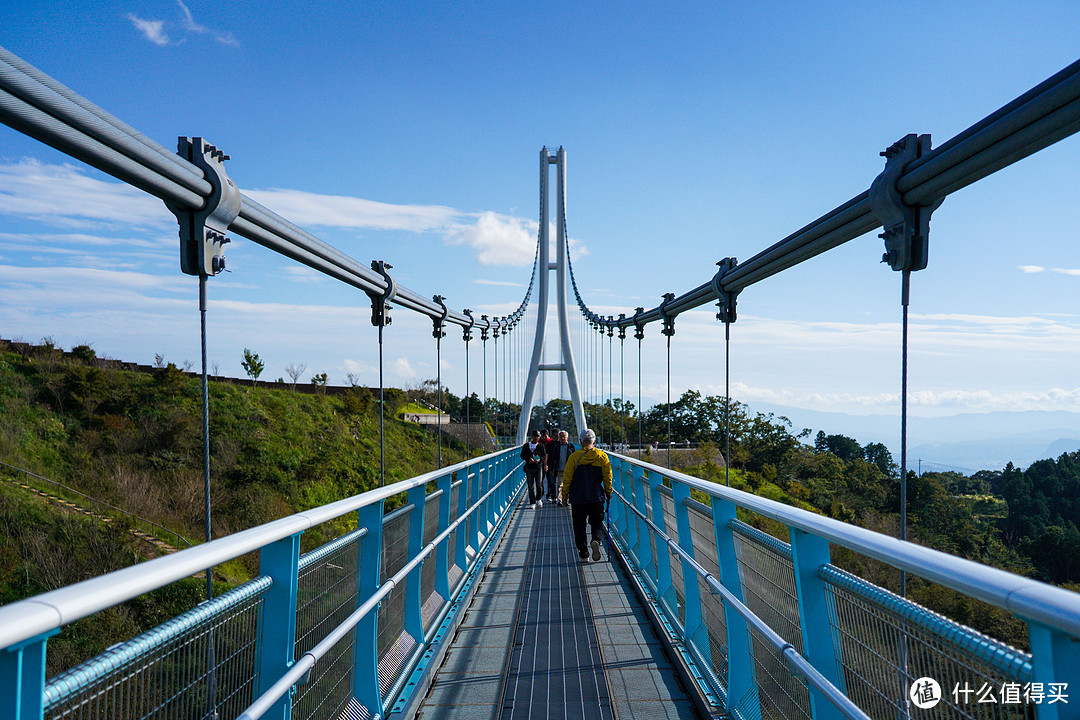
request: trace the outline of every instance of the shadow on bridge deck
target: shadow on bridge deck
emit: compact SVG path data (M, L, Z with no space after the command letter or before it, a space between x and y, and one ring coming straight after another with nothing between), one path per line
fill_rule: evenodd
M523 501L517 510L483 577L417 716L427 720L561 718L630 719L697 718L694 703L681 682L620 564L605 557L599 562L580 563L573 545L569 509L549 504L532 511Z

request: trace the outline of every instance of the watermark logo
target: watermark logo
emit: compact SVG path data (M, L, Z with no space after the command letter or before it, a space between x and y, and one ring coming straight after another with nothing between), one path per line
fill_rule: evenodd
M942 693L940 685L935 679L928 677L921 677L912 683L909 690L909 697L912 703L917 707L921 709L929 709L935 707L942 700Z

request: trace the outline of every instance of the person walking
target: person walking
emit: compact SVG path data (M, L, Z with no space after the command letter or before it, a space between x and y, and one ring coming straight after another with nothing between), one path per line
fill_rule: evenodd
M586 523L591 527L591 559L597 561L601 559L600 547L604 534L605 505L612 495L612 465L606 453L595 447L596 434L587 428L579 437L582 448L570 455L566 462L559 499L570 502L575 543L582 561L589 560Z
M563 501L559 497L560 486L567 459L578 449L575 445L569 442L569 436L567 431L557 431L557 440L553 445L549 445L548 456L549 473L548 480L548 491L558 505L563 505Z
M559 440L559 431L555 429L548 438L547 430L542 437L545 443L546 461L546 468L545 472L546 486L545 498L551 502L555 502L557 497L559 481L557 474L561 468L557 467L558 463L556 462L560 445Z
M541 440L541 432L533 431L531 439L524 444L521 451L521 458L523 459L530 501L530 510L543 505L543 476L546 464L545 446Z

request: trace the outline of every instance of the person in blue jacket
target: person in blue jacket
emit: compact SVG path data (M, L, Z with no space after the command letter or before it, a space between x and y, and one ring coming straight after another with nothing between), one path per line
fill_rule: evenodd
M582 449L570 455L566 462L560 494L560 500L570 502L575 542L582 562L589 559L586 523L591 527L591 555L594 562L601 559L600 547L604 534L605 505L612 495L612 465L606 453L595 447L596 437L592 430L586 429L579 437Z

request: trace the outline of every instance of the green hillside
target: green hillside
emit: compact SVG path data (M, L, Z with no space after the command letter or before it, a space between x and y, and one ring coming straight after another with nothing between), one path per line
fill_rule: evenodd
M64 354L47 343L38 346L6 345L0 349L0 460L56 481L122 509L165 526L195 541L204 537L200 382L171 364L144 373L117 367L122 364L100 360L84 345ZM307 394L228 383L210 383L213 535L219 537L371 489L380 483L378 402L366 388L355 388L343 395ZM6 603L112 571L157 554L154 548L132 536L121 517L109 523L66 510L5 480L0 482L0 602ZM199 602L204 581L192 579L100 616L74 624L50 642L50 670L100 650ZM415 424L393 419L393 411L405 402L402 391L390 390L386 422L386 480L388 484L438 468L438 437ZM223 588L250 578L258 559L250 557L215 570L215 579ZM303 538L305 548L314 547L350 525L346 517L333 527L312 528ZM443 465L465 459L464 447L444 439ZM402 498L391 498L388 508L401 504ZM6 470L0 477L17 477Z

